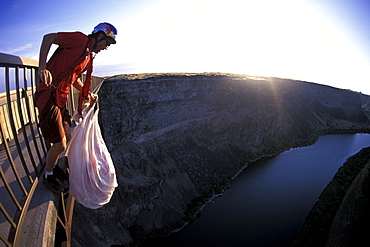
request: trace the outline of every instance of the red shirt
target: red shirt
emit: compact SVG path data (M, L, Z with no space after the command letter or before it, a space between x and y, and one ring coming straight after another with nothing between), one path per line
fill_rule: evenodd
M86 53L88 42L88 37L84 34L80 32L59 32L58 35L59 46L50 59L47 64L47 70L51 71L52 77L54 82L58 81L58 79L62 79L61 84L63 84L63 88L60 88L59 93L68 93L72 84L76 81L79 76L87 69L87 65L91 58L91 56ZM50 90L50 87L45 84L41 82L37 87L37 91ZM68 75L68 77L62 78L62 73L66 71L72 71ZM72 65L79 70L72 70ZM76 66L76 63L79 59L81 62ZM85 57L83 61L81 61L82 56L83 54ZM65 102L63 106L59 104L60 107L64 107Z

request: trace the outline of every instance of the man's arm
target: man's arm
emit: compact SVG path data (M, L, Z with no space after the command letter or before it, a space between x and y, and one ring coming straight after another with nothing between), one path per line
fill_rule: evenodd
M42 81L43 81L48 85L50 85L52 81L52 77L51 73L47 70L46 69L46 62L49 51L52 44L59 44L58 35L57 33L52 33L44 36L43 39L40 49L39 60L39 68L38 72Z
M79 77L78 79L77 77L77 79L73 85L77 90L81 92L84 84L82 82Z
M81 92L83 88L84 85L80 79L81 78L77 78L77 79L73 85L77 90ZM89 102L90 102L94 101L97 97L97 95L89 91L88 98Z

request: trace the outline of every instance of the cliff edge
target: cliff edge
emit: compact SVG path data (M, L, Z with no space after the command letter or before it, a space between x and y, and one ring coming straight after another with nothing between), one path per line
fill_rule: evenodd
M214 73L202 74L154 74L120 75L107 78L99 93L101 125L103 135L114 162L119 186L108 205L95 211L85 209L77 205L75 211L73 231L75 246L87 244L88 239L107 244L127 243L159 229L164 229L168 232L189 220L189 213L194 213L193 209L229 184L232 178L249 162L264 156L274 155L293 147L305 146L314 143L320 135L331 133L369 132L369 121L362 108L360 93L307 82L275 78L253 77L245 75ZM91 227L82 232L77 229Z

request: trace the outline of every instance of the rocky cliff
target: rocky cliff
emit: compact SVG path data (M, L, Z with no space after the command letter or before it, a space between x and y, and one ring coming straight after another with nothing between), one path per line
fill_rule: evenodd
M110 203L99 210L88 210L76 205L73 227L74 246L109 246L109 244L124 244L155 230L170 226L179 227L179 221L188 219L185 214L196 204L194 199L206 199L224 187L248 162L264 156L277 154L289 148L311 144L321 135L329 133L356 132L369 132L369 122L361 106L361 94L354 92L312 83L276 78L257 78L244 75L213 73L202 74L155 74L121 75L108 78L99 92L101 126L106 143L111 153L116 169L119 186L116 190Z

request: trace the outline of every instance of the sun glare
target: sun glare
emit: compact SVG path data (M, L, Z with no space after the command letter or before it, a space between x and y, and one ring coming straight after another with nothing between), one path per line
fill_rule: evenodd
M163 0L149 6L128 21L123 29L126 34L122 40L122 48L124 55L120 53L115 54L110 59L110 63L127 60L134 64L143 72L226 72L307 80L323 84L330 83L333 73L342 73L343 84L351 80L365 80L370 78L368 67L369 63L361 53L336 25L334 21L329 19L310 1L296 0L271 1L265 0L254 1L250 0L197 0L179 1ZM338 87L347 87L337 80ZM107 56L105 64L109 63Z

